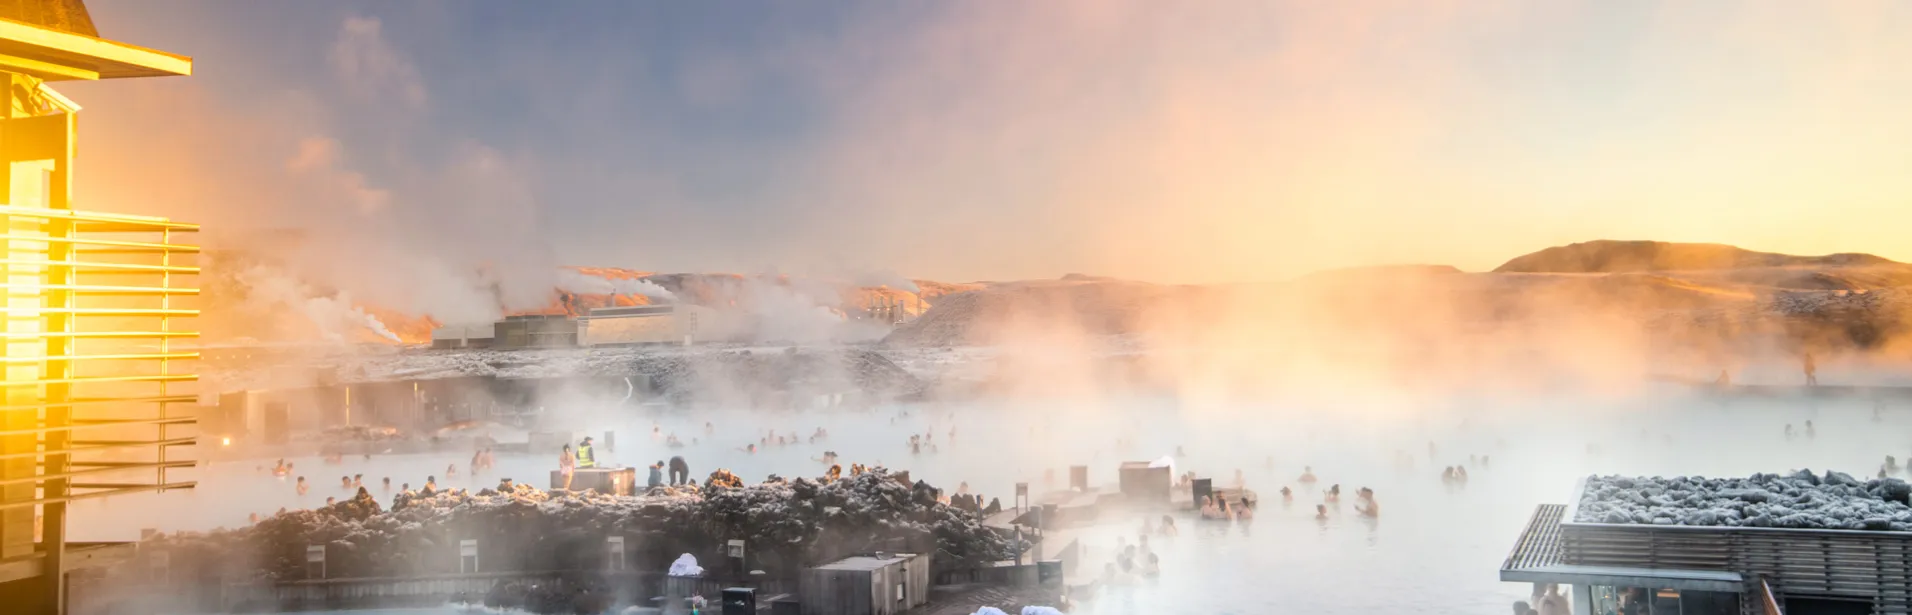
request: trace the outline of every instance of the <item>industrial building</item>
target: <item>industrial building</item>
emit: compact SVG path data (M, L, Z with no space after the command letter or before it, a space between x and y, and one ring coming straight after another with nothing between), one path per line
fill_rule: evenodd
M578 326L576 321L565 315L520 315L508 317L494 324L493 347L506 349L574 347L578 345Z
M691 344L708 337L710 324L714 312L707 308L684 304L663 305L591 309L588 317L578 322L578 342L585 346L613 346L674 343Z
M432 347L437 349L491 348L506 349L617 346L652 344L689 344L710 339L715 312L708 308L685 304L595 308L586 317L575 319L562 315L533 315L511 316L494 323L477 325L448 325L432 331Z
M432 333L432 348L440 349L487 348L495 345L496 337L496 322L474 325L449 325L435 329Z
M132 492L189 488L195 483L168 477L168 470L193 466L189 453L197 438L189 407L197 401L194 375L178 363L199 358L179 343L198 336L193 327L197 247L177 242L198 226L160 218L73 210L71 201L79 106L49 86L50 82L191 75L192 59L101 38L81 0L17 0L0 3L0 72L9 82L10 103L0 118L0 147L9 169L0 175L0 217L5 219L5 341L0 343L6 373L5 402L0 407L0 606L7 614L64 613L68 608L68 578L88 564L131 552L131 545L70 545L66 542L68 503Z

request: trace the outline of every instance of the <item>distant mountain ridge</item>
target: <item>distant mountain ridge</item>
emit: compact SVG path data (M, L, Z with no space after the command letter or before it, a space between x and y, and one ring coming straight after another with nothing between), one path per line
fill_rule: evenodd
M1801 256L1753 251L1721 244L1599 240L1552 247L1513 258L1491 272L1464 272L1445 265L1389 265L1320 271L1284 283L1187 286L1163 285L1078 274L1051 281L996 282L939 300L922 317L899 326L884 343L902 346L988 345L1030 333L1074 327L1088 334L1133 334L1155 326L1253 330L1260 323L1307 322L1311 335L1333 330L1332 339L1395 335L1443 341L1429 331L1477 331L1583 318L1606 325L1631 320L1657 342L1716 346L1742 343L1779 348L1808 343L1823 348L1881 349L1912 338L1912 265L1868 254Z
M1870 254L1842 253L1819 256L1801 256L1753 251L1722 244L1645 241L1598 240L1548 248L1517 257L1494 269L1494 273L1611 273L1737 269L1767 267L1856 267L1903 264Z

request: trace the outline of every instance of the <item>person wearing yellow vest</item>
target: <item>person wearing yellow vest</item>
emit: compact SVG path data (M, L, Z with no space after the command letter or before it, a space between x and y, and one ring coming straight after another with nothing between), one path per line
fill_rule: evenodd
M576 451L576 467L581 469L586 468L592 468L596 466L592 448L593 439L590 437L586 437L581 442Z

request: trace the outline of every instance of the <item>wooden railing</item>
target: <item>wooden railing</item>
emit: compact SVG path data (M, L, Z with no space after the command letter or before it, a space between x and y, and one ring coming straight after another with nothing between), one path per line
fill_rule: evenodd
M1562 562L1579 565L1722 571L1736 572L1748 579L1743 596L1775 588L1786 593L1856 598L1871 601L1879 612L1912 612L1912 532L1884 532L1727 527L1662 526L1568 523L1562 525Z

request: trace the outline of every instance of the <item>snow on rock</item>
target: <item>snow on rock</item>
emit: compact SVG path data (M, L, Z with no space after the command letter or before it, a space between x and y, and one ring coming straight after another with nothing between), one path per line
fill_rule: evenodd
M909 485L881 468L833 481L800 478L738 487L660 488L638 497L539 490L521 484L507 490L407 492L396 495L387 510L362 489L354 498L313 510L285 511L245 528L159 536L141 546L170 552L173 565L235 580L287 581L305 578L307 546L326 545L329 577L405 576L456 571L460 540L477 539L484 565L491 570L561 570L594 568L606 535L624 535L635 569L663 570L673 558L722 557L726 540L744 539L772 573L792 573L803 564L900 545L935 551L938 566L966 567L1013 557L1018 545L985 525L977 514L938 503L935 489L920 481ZM576 597L541 596L534 586L500 586L486 604L562 605Z
M1746 478L1713 479L1698 477L1647 478L1612 476L1588 478L1574 521L1596 523L1898 531L1912 531L1912 485L1896 478L1860 481L1847 474L1829 471L1820 476L1804 469L1787 475L1759 474Z

